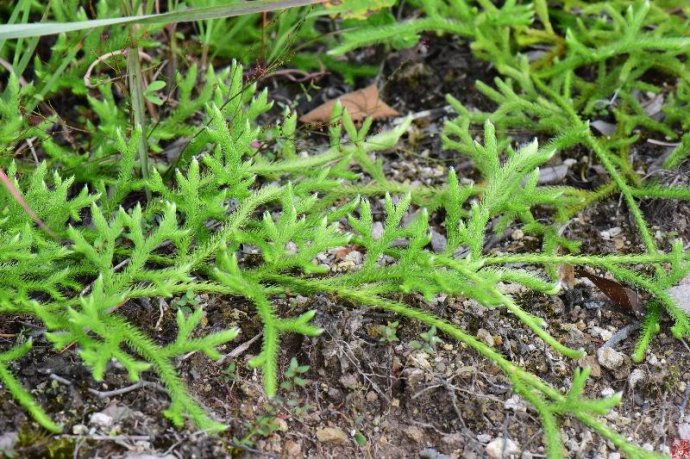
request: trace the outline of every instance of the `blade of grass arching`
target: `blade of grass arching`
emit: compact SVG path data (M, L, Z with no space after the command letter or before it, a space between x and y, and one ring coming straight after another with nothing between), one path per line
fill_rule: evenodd
M44 23L12 24L0 25L0 40L4 40L25 37L35 37L96 28L122 24L168 24L180 22L190 22L217 18L239 16L255 13L266 12L322 3L326 0L255 0L257 1L228 5L221 5L198 8L192 8L160 14L133 16L62 23Z
M8 25L17 23L16 22L21 13L23 18L30 8L31 0L20 0L15 6L9 18L7 23ZM0 54L1 56L5 43L6 39L0 39Z
M14 52L13 60L12 64L15 69L18 64L18 60L22 54L22 50L24 46L24 39L19 39L16 44ZM22 6L27 5L22 11L20 22L22 24L28 23L29 18L30 6L27 2L23 2Z
M144 91L141 64L139 58L139 48L134 47L129 49L127 56L128 77L130 93L130 101L134 118L135 127L139 127L142 132L146 132L145 128L144 97ZM146 180L149 176L148 157L147 136L141 134L139 144L139 154L142 179ZM150 198L150 191L146 187L146 195L148 201Z
M35 50L39 42L39 37L32 37L27 41L27 45L22 54L15 50L15 63L14 68L15 72L18 76L22 75L34 56ZM41 21L45 20L48 16L51 10L51 5L49 2L43 11L42 17ZM29 0L24 3L31 3ZM0 46L0 51L1 53L2 46ZM2 41L3 45L4 41Z
M13 53L14 54L12 66L13 71L18 77L22 75L28 64L33 56L36 47L38 43L38 38L34 37L27 41L27 47L22 47L23 43L18 42ZM20 0L15 6L9 19L7 24L12 24L16 23L18 17L22 13L21 23L28 21L28 15L30 11L31 0ZM0 40L0 56L2 52L6 40ZM50 9L50 4L45 8L44 15L44 19Z

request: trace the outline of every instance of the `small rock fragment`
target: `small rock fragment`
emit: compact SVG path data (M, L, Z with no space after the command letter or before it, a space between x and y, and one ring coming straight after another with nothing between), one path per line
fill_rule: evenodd
M384 227L382 222L377 222L372 223L372 232L371 234L373 239L377 241L381 238L384 232Z
M402 373L402 377L406 379L407 383L407 387L409 387L411 391L416 391L424 380L425 374L423 370L416 368L406 368Z
M434 448L426 448L419 452L419 457L422 459L451 459L451 457L445 454L441 453Z
M407 365L424 370L430 370L432 369L431 365L428 360L428 356L425 352L421 351L417 351L410 354L407 359Z
M332 443L338 445L342 445L348 443L348 437L344 431L339 428L335 427L327 427L322 429L317 430L316 435L318 440L322 443Z
M113 418L105 413L100 412L91 414L89 423L96 426L105 428L110 427L113 423Z
M0 453L12 453L16 444L18 440L19 436L17 432L6 432L0 435Z
M506 400L504 404L505 409L509 409L518 412L526 412L527 407L520 397L514 394L513 396Z
M355 389L358 385L358 380L356 375L350 373L344 375L340 378L340 382L345 388L350 389Z
M667 293L673 298L677 306L688 314L690 314L690 276L685 276L687 277L680 281L678 285L667 289Z
M478 338L485 343L492 347L494 346L494 339L492 335L486 330L482 328L480 328L477 332L477 338Z
M277 427L279 431L284 432L288 431L288 425L284 418L276 417L274 419Z
M500 437L495 439L489 443L486 447L487 454L491 459L508 458L512 455L520 454L520 450L517 444L511 440Z
M77 424L72 427L72 433L75 435L86 435L88 432L88 427L83 424Z
M445 445L455 450L460 448L464 445L465 441L465 436L461 433L455 433L445 435L441 438L441 442Z
M599 363L604 367L610 370L614 370L620 367L625 363L626 359L625 355L609 347L601 348L597 351L597 358Z
M601 378L601 368L594 356L589 355L579 359L578 363L581 368L590 367L590 376L594 378Z
M490 442L492 438L491 435L485 434L480 434L475 438L481 443L488 443Z
M520 240L524 238L524 232L520 229L516 229L512 231L510 236L512 240L516 240L514 241Z
M432 249L435 253L439 253L444 251L447 245L447 240L445 236L432 229L431 230L431 243Z
M678 436L680 440L690 440L690 423L682 423L678 425Z
M352 250L345 256L345 260L347 261L351 261L355 266L358 266L362 264L363 260L363 254L360 252L356 250Z
M609 387L602 389L600 393L602 397L609 397L615 394L615 390L612 388Z
M408 426L404 431L405 435L411 440L417 443L421 443L424 438L424 431L420 427L414 426Z
M117 404L111 404L101 412L111 417L114 422L119 422L124 420L134 415L134 411L126 406L122 406Z
M609 136L616 132L617 126L614 124L603 121L603 120L598 119L590 122L590 126L595 129L602 134L606 136Z
M286 440L284 447L284 453L289 459L302 457L301 444L292 440Z
M635 368L630 374L628 378L628 384L631 389L634 389L636 385L646 377L646 374L644 370L640 368Z

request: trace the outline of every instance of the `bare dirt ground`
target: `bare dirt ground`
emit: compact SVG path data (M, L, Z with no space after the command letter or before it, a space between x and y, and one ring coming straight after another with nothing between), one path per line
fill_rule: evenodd
M230 428L225 433L212 437L191 428L176 430L161 414L169 400L154 379L132 386L124 371L113 368L102 383L95 383L72 349L58 355L35 328L35 349L12 369L53 418L65 426L65 435L51 436L38 429L6 393L0 400L0 447L9 457L26 458L116 457L139 458L309 457L318 458L481 458L503 453L507 457L544 457L541 425L534 411L514 394L498 367L446 338L432 354L413 349L409 343L427 329L385 313L363 310L323 294L312 298L294 297L280 299L282 309L294 312L317 309L316 324L326 330L319 338L287 337L283 344L282 368L286 369L292 357L308 367L305 386L282 390L278 400L267 401L257 372L247 369L245 362L259 351L259 323L252 306L234 298L201 296L199 300L207 312L207 331L241 324L243 333L223 351L233 355L219 365L196 353L178 363L194 396ZM424 306L480 338L519 364L558 387L566 388L576 366L592 366L589 396L623 391L623 402L605 418L607 424L632 441L658 451L678 437L678 429L690 428L684 421L690 389L690 347L672 338L666 327L653 342L643 364L634 365L630 359L637 331L610 347L613 356L599 358L596 353L616 333L639 322L637 318L619 310L589 282L583 281L559 296L549 297L518 290L512 292L528 312L546 319L551 333L570 347L584 347L589 357L579 362L559 357L502 308L489 309L464 299L439 297ZM492 80L492 69L473 59L468 49L456 43L434 39L410 53L390 56L383 67L382 90L385 100L403 114L444 107L444 93L450 93L469 104L487 109L485 100L472 88L475 79ZM466 159L440 149L439 137L443 119L443 112L417 121L412 134L393 151L383 156L388 172L397 179L428 184L443 184L449 167L455 167L461 177L472 177L472 166ZM638 252L642 250L624 206L615 195L571 221L566 233L583 241L584 253ZM689 208L672 201L663 209L651 202L645 206L661 244L677 236L690 241ZM617 458L613 448L572 419L562 423L568 458ZM129 303L120 311L162 341L171 339L175 325L174 310L152 303ZM595 186L602 178L587 161L587 152L565 151L556 162L572 158L576 163L560 183L584 187ZM490 250L516 253L537 247L539 242L510 227ZM641 144L636 155L641 169L646 171L661 153L661 147L648 148ZM397 342L382 343L381 326L398 320ZM0 333L14 333L36 324L21 320L0 324ZM327 255L333 264L362 262L355 250L343 256ZM403 301L419 305L426 302L418 296L405 296ZM498 438L510 439L503 451L494 449ZM322 87L336 86L337 82L325 80ZM515 133L516 138L532 136L528 133ZM304 142L315 141L306 132Z

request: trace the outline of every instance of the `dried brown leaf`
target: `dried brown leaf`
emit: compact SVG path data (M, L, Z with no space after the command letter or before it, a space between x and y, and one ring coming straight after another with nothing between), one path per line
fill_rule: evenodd
M309 112L301 116L299 120L304 123L329 123L333 108L338 100L349 113L353 121L360 121L368 117L379 119L398 115L399 113L380 99L379 92L375 84L373 84L365 88L345 94L338 98L328 101Z
M637 292L613 280L607 279L603 277L589 273L583 269L577 269L577 274L587 278L599 288L613 303L626 311L640 317L644 312L644 308Z

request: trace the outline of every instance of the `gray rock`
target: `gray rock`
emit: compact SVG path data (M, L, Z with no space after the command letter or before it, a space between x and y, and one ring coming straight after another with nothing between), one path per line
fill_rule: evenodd
M608 347L604 348L600 348L597 352L597 358L599 363L604 367L610 370L614 370L620 367L625 364L626 360L626 356L623 354L611 348Z

